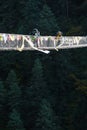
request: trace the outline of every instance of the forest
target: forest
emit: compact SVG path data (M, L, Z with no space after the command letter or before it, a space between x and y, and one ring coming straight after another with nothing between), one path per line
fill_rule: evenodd
M87 48L82 48L78 49L72 49L60 50L57 52L53 51L48 55L35 51L24 51L20 52L16 51L0 51L0 130L87 130ZM32 34L32 30L37 27L40 32L42 36L45 35L50 35L55 36L58 30L62 31L64 36L87 36L87 0L35 0L4 0L0 0L0 33L4 33L25 34L29 35Z

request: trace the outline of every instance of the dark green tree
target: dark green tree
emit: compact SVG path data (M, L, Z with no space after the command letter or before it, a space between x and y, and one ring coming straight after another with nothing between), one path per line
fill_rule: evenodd
M48 35L46 34L53 35L57 32L59 28L55 17L49 6L46 4L42 6L44 7L43 8L41 12L40 11L40 15L38 25L39 30L43 33L40 34L44 35Z
M2 11L1 9L2 17L2 21L3 27L6 29L3 31L8 32L12 33L11 32L11 31L15 32L15 28L16 30L15 26L17 23L18 19L17 6L17 0L14 0L13 2L10 0L5 1L3 2L2 0Z
M41 9L43 4L43 0L38 0L36 1L32 0L28 0L26 3L24 11L23 10L24 16L24 23L20 26L19 31L23 30L23 32L29 34L29 32L33 30L33 29L39 27L37 26L38 24L39 17L40 11Z
M44 78L42 65L40 60L38 59L36 59L34 65L32 69L32 76L30 84L27 89L26 94L27 95L26 99L27 97L26 102L26 107L27 111L26 109L27 114L26 117L27 117L27 121L30 122L26 125L31 124L30 128L31 126L31 128L35 126L34 125L38 109L39 105L40 100L41 102L42 97L47 97L49 96L49 92L47 87L45 86L47 86L45 81ZM32 117L33 115L33 119ZM32 112L29 112L30 111Z
M4 126L5 128L5 121L7 117L6 117L5 113L5 109L6 95L6 91L3 84L1 80L0 81L0 128L1 130Z
M9 130L25 130L23 123L21 119L20 113L15 110L17 109L13 109L9 116L9 119L7 127Z
M41 97L43 97L47 95L46 93L47 93L46 87L46 83L44 79L46 79L44 77L42 64L41 63L40 59L36 59L34 65L32 69L32 74L31 81L30 85L31 84L29 88L28 86L28 91L27 91L29 94L29 98L30 96L32 101L32 99L37 100L39 99L40 101Z
M19 109L21 98L21 89L19 85L18 84L16 75L14 71L11 71L8 75L7 79L8 89L8 105L10 109L16 108L14 109Z
M56 119L54 115L53 109L52 108L50 104L47 100L48 99L42 99L42 101L40 105L40 107L36 121L36 128L34 129L41 130L54 130L59 129L57 130L62 130L60 126L61 125L57 125L60 123L57 123L55 119Z
M15 0L13 1L9 0L5 1L1 0L0 3L1 6L0 11L0 25L3 25L1 26L0 27L0 32L6 32L13 33L17 33L18 26L20 26L21 19L23 19L23 9L25 6L26 0L25 1L23 0L20 1L20 0L19 1Z
M18 83L18 81L16 73L15 74L14 70L11 70L8 74L6 81L6 87L8 87L14 84L14 83Z

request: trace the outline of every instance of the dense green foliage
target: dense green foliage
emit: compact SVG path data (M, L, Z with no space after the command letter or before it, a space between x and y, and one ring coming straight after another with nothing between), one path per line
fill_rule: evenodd
M9 0L5 1L1 0L0 3L0 32L18 33L22 33L29 34L32 30L34 28L38 28L42 34L43 35L55 35L55 33L59 30L57 29L61 29L62 32L63 30L64 35L86 35L87 31L87 27L86 23L87 19L87 13L86 15L87 9L87 0L79 1L81 0L56 0L52 1L48 0L36 0L38 1L30 0L15 0L13 1Z
M1 80L0 82L0 128L3 128L4 127L5 119L5 105L6 101L5 103L6 97L6 91L2 82Z
M22 120L20 118L20 114L14 109L13 109L9 117L8 125L7 126L9 130L25 130L23 126Z
M87 48L82 49L62 50L58 52L53 51L48 55L33 51L29 52L28 51L18 52L0 52L0 113L0 130L36 130L34 129L41 130L87 130ZM33 28L38 28L42 35L55 35L58 30L62 31L64 35L86 35L87 31L87 0L53 0L36 0L38 1L32 0L13 0L15 1L9 0L0 0L0 32L29 34Z
M68 51L52 52L48 56L37 52L24 52L20 53L14 52L7 52L9 53L2 52L0 53L4 54L0 59L4 58L4 62L6 65L4 66L2 61L1 64L2 69L0 69L0 73L2 73L1 77L3 82L3 85L1 81L0 84L0 119L0 128L4 128L9 129L15 125L20 129L24 129L24 125L26 130L31 129L29 130L36 129L53 129L58 130L56 129L63 130L77 130L82 130L86 130L87 126L86 120L87 100L87 73L86 75L87 69L87 63L85 59L86 57L86 51L87 49L84 49L84 53L81 49L77 49L77 50ZM12 67L14 70L10 71ZM13 57L8 57L11 55ZM14 130L18 130L18 128L17 129Z

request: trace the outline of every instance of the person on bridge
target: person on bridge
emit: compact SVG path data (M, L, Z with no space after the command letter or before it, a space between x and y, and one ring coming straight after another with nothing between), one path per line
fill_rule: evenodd
M62 37L62 32L60 31L58 31L56 35L55 39L58 40Z
M39 33L38 29L34 28L36 29L33 29L33 33L35 36L36 41L34 42L36 42L36 46L39 47L40 46L39 42L40 32Z
M58 31L55 38L56 42L56 46L58 46L60 44L62 36L62 32L60 31Z

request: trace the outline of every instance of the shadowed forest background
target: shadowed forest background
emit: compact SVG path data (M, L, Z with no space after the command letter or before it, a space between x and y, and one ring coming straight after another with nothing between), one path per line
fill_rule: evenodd
M33 51L22 51L24 52L10 51L8 52L0 51L0 130L87 130L87 48L79 48L81 49L60 50L59 52L53 51L48 55L39 52ZM42 0L5 0L0 0L0 33L6 33L31 34L33 28L38 28L42 35L54 35L55 37L57 31L62 31L63 35L70 36L87 36L87 0Z

